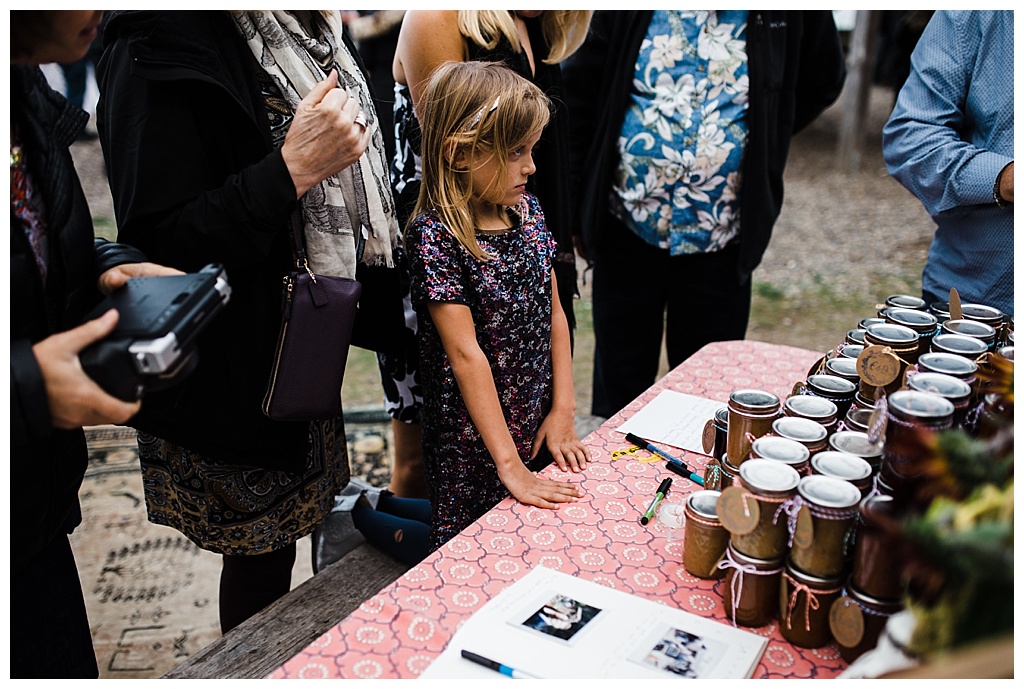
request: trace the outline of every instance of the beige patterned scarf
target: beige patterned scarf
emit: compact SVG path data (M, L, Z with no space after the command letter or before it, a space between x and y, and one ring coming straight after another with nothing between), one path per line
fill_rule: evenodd
M293 110L307 93L336 66L341 87L358 99L371 132L371 144L357 162L310 189L301 199L305 224L305 238L312 271L322 274L354 278L357 263L393 266L393 249L397 246L399 231L380 126L364 76L341 38L343 29L338 11L316 12L317 25L323 30L313 37L291 11L269 11L232 11L236 24L261 67L272 77Z

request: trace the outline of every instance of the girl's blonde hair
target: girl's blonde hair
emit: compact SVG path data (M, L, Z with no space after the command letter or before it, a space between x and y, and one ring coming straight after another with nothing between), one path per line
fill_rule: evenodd
M588 32L593 10L544 10L540 17L543 35L550 49L548 55L542 61L548 64L558 64L573 54L585 40ZM512 12L507 10L461 10L457 12L460 32L479 46L489 49L495 48L501 37L505 37L517 52L521 49L519 36L515 26Z
M479 247L475 235L476 222L471 210L470 199L486 190L474 190L470 168L491 157L495 158L501 171L507 168L509 154L543 129L550 119L551 104L541 89L501 64L471 61L445 63L436 69L427 82L418 111L421 134L422 181L413 218L432 209L471 255L483 261L491 257Z

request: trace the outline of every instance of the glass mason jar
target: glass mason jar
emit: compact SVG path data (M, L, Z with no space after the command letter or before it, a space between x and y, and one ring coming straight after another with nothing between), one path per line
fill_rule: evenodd
M722 525L716 511L717 500L721 495L720 491L700 490L689 495L685 504L685 531L683 553L683 565L690 574L701 579L717 579L725 576L725 571L718 566L729 540L729 534Z
M862 458L848 453L830 450L817 453L810 461L811 474L828 476L849 482L857 488L863 498L871 492L873 484L873 470L870 464Z
M976 338L954 333L941 332L932 339L931 351L936 352L959 355L976 362L979 358L989 350L986 343Z
M841 656L846 662L851 663L868 651L874 649L890 617L904 608L901 600L880 600L857 589L849 582L841 597L834 602L830 615L830 626ZM855 606L859 609L851 613L840 609L847 606ZM852 618L853 624L844 621Z
M719 491L723 491L727 488L737 484L738 483L739 467L732 464L727 454L724 454L720 462L720 472Z
M886 313L886 322L908 328L918 334L918 345L915 360L921 355L929 351L931 341L939 329L938 319L932 314L922 310L891 308Z
M895 516L897 507L895 499L889 495L876 494L864 499L859 506L859 518L854 547L854 555L850 583L864 593L880 600L897 600L902 597L904 588L901 577L902 560L890 541L886 540L876 524L870 520L873 515Z
M801 475L805 475L808 470L810 453L806 446L794 440L774 435L766 435L753 441L750 458L766 459L780 461L790 466Z
M727 453L735 466L741 466L748 457L752 440L770 432L772 423L778 416L781 403L779 397L770 392L753 389L734 390L730 395L728 406Z
M724 607L727 615L735 624L750 627L761 627L770 623L778 613L779 585L784 565L784 557L768 560L747 556L736 550L730 542L719 566L726 571L722 586Z
M840 348L839 355L840 358L857 359L864 348L864 345L856 344L845 344Z
M879 317L884 318L886 314L882 312L886 307L903 309L920 310L927 310L927 303L921 298L913 295L898 294L887 296L884 308L879 310Z
M829 619L830 608L842 593L841 577L818 577L802 572L790 562L786 563L779 585L779 630L782 636L793 645L804 648L819 648L829 643L833 639Z
M873 406L857 406L851 407L843 422L845 427L843 430L849 430L867 433L870 417L873 412Z
M729 411L728 407L722 407L716 411L714 416L710 421L714 437L711 449L711 456L721 461L727 450L727 431L728 427Z
M839 431L829 438L829 444L832 450L853 454L867 461L876 472L881 463L884 446L884 441L880 440L876 445L871 442L866 432L849 430L845 431Z
M788 532L783 503L794 496L801 476L791 467L781 462L765 459L749 459L740 466L738 481L730 490L739 492L729 494L725 490L717 505L717 510L723 525L730 533L730 541L734 549L747 556L767 560L771 560L784 556L788 548Z
M958 428L962 426L974 400L973 390L967 382L945 374L925 372L920 372L908 378L907 389L936 394L952 403L954 409L951 426Z
M783 404L783 414L788 417L802 418L817 422L824 427L830 436L836 429L837 423L838 409L834 402L825 398L809 395L794 395L787 398Z
M885 322L885 318L875 317L868 317L861 319L858 323L857 328L866 330L870 325L880 324Z
M960 355L941 352L928 352L920 357L918 361L918 371L948 375L960 379L974 387L978 368L977 363L973 360Z
M802 478L798 487L798 494L803 504L797 516L790 555L790 562L803 573L826 578L843 575L846 561L846 544L858 513L858 505L862 498L860 490L850 482L826 475L810 475Z
M841 357L826 360L824 373L828 375L833 375L849 381L855 385L859 385L860 381L860 377L858 372L856 359Z
M825 398L833 402L837 408L837 416L844 416L852 404L858 386L852 382L841 377L827 374L815 374L808 376L802 394L812 395Z
M859 328L848 330L844 340L845 344L864 345L864 337L866 330Z
M928 307L928 311L934 315L940 323L950 319L949 301L938 301L936 302L932 302Z
M1004 323L1004 315L1002 311L994 307L981 304L971 303L962 305L961 312L963 319L971 320L985 323L997 331L1001 329Z
M954 334L974 338L984 343L986 347L986 351L990 351L995 348L996 335L996 331L992 326L980 321L976 321L964 318L957 320L948 320L942 323L941 328L941 334Z
M902 383L902 376L908 364L916 363L918 354L920 337L918 333L907 327L886 322L882 324L873 325L868 328L865 335L865 346L878 345L888 347L900 360L899 376L887 387L887 393L893 384L896 390Z
M808 450L811 456L827 448L828 429L816 421L800 417L782 416L774 421L772 427L772 433L777 436L795 441L805 446Z
M952 423L954 408L952 403L936 394L911 390L900 390L888 396L887 421L880 474L886 484L892 488L893 494L905 500L912 497L909 492L917 478L919 469L915 468L917 457L907 453L906 448L913 447L912 436L922 429L933 431L948 429Z

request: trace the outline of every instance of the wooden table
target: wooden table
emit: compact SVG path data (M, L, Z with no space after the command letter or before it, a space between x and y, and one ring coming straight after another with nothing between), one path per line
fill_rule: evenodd
M369 600L270 674L271 678L416 678L443 650L459 626L483 604L535 566L542 565L730 624L722 602L721 582L696 579L681 566L681 542L669 543L655 523L642 528L637 520L663 477L674 476L672 499L680 501L699 486L669 473L662 462L642 461L646 453L616 453L631 446L615 428L664 389L726 402L733 389L762 388L785 398L822 354L805 350L750 341L733 341L708 345L669 374L585 439L594 459L582 477L563 474L553 465L544 470L545 475L581 482L585 497L556 511L529 507L507 498L451 541ZM833 678L846 667L834 643L819 649L800 649L784 641L774 623L752 631L770 638L767 649L753 676L763 678ZM708 457L684 452L683 459L701 471Z

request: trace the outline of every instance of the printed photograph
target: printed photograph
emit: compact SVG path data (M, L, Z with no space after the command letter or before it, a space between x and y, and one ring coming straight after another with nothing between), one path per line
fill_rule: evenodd
M580 602L567 596L556 594L520 624L524 627L563 641L569 642L590 622L600 613L600 609Z
M651 666L677 677L690 678L706 677L719 660L724 649L722 642L709 639L675 628L670 628L647 639L633 660L647 666Z

